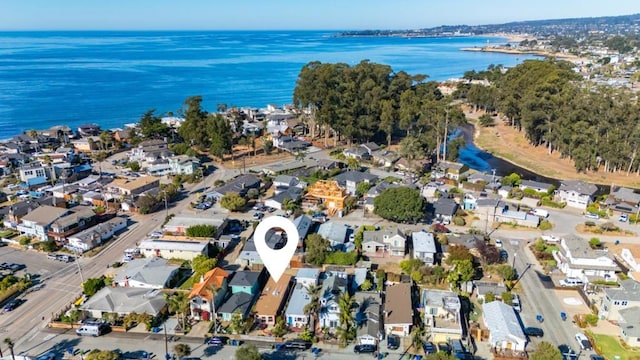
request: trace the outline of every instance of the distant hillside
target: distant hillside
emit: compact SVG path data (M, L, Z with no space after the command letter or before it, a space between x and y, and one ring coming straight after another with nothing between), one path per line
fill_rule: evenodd
M410 30L369 30L342 32L336 36L339 36L428 36L479 35L493 33L525 33L538 36L560 35L565 36L578 36L596 32L611 35L627 35L640 33L640 14L600 17L523 21L500 24L478 25L446 25L430 28Z

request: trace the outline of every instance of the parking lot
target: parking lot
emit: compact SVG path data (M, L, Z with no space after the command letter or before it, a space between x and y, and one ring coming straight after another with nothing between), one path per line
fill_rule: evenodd
M70 265L65 262L47 259L47 254L23 250L9 246L0 247L0 263L10 263L23 264L27 267L18 271L17 274L20 275L27 273L40 275L42 277L53 274Z

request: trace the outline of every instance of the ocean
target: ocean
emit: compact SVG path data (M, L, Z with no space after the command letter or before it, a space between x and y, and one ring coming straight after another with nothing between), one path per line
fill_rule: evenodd
M462 76L466 70L481 70L492 64L514 65L530 57L495 53L463 52L459 48L505 43L506 39L483 37L422 38L372 38L332 37L337 32L325 31L209 31L187 32L165 31L133 32L0 32L0 139L5 139L29 129L46 129L54 125L65 124L74 128L83 123L96 123L107 129L123 127L126 123L136 122L147 109L156 109L157 113L178 112L187 96L202 95L204 110L215 111L218 105L264 107L268 104L290 104L297 76L302 66L311 61L342 62L353 65L364 59L390 65L396 71L428 75L433 81Z

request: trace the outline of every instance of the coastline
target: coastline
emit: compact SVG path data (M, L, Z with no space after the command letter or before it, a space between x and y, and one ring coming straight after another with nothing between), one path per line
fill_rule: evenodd
M568 54L555 52L549 52L541 50L523 50L511 49L503 47L487 46L484 47L462 48L461 47L460 51L475 52L500 53L504 54L519 55L530 55L548 57L553 57L570 61L579 63L584 62L589 60L572 54Z

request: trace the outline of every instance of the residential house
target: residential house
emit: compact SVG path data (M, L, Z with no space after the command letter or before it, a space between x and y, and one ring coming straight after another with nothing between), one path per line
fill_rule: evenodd
M70 141L76 151L83 153L88 153L99 150L103 149L103 145L101 139L97 136L89 136Z
M512 209L507 205L501 202L499 202L497 207L494 210L493 218L491 223L514 223L520 226L527 227L531 227L535 228L539 226L540 222L540 217L537 216L524 211L516 210Z
M619 281L620 287L603 287L604 296L600 301L599 312L598 314L600 318L603 318L613 322L622 322L624 319L621 313L622 310L640 306L640 283L631 279L627 279Z
M92 226L97 223L97 215L90 206L77 206L71 209L69 214L54 221L51 225L47 235L56 241L63 241L68 237Z
M560 202L565 202L568 206L584 210L594 201L595 194L597 193L598 189L596 185L580 181L574 181L566 180L561 182L561 184L557 192L557 197Z
M125 316L132 313L150 315L155 319L167 305L163 291L155 289L124 287L113 287L107 286L100 290L81 305L79 309L84 312L87 317L102 319L105 315L114 313L120 316Z
M80 125L77 129L78 134L82 137L96 136L100 134L101 133L101 129L99 125L95 124L82 124L84 125Z
M156 160L160 158L168 159L172 156L172 152L168 148L168 144L163 140L147 140L140 143L135 147L132 148L128 153L128 160L131 162L135 161L138 162L147 162L152 163Z
M277 193L288 190L290 188L295 187L303 189L308 185L304 182L301 182L297 177L288 175L277 175L273 181L273 185L275 188L275 192Z
M21 218L21 223L17 226L17 230L24 235L38 238L41 241L46 241L48 238L48 233L52 225L55 221L69 213L70 211L66 209L50 206L41 206L36 208Z
M529 180L522 180L520 184L518 186L521 190L530 189L540 193L547 193L553 189L555 188L555 186L551 184L547 183Z
M301 284L305 287L309 287L318 285L319 276L321 270L312 268L300 268L297 272L295 278L297 284Z
M620 332L620 336L626 345L636 348L640 346L640 327L637 325L640 324L640 306L635 306L629 308L623 309L619 311L621 318L619 322Z
M502 177L494 174L490 174L478 172L474 172L467 177L467 182L475 184L482 183L484 183L488 185L493 184L499 184L502 178Z
M175 241L159 239L143 240L138 246L138 247L143 255L148 258L157 257L168 259L178 259L190 261L199 255L203 255L207 256L210 245L208 241L180 240Z
M629 271L628 275L638 280L640 273L640 245L632 244L625 244L624 248L621 249L620 256L629 267Z
M448 245L443 247L443 254L445 258L448 254L448 247L455 245L461 246L465 246L475 256L479 256L478 247L479 242L484 240L483 238L477 235L473 234L447 234L447 239Z
M136 178L132 180L130 179L119 178L112 181L108 186L111 191L123 195L132 196L139 195L149 190L158 189L160 184L159 179L151 176L141 176L143 177Z
M217 199L221 198L228 193L232 192L237 193L241 196L245 196L249 189L255 189L259 190L261 185L261 180L256 176L252 174L246 174L235 178L223 185L214 189L214 190L205 196L210 197Z
M451 340L463 338L463 325L461 313L461 302L457 294L451 291L432 289L423 289L421 296L422 308L424 312L424 321L425 327L430 335L430 340L434 342L445 342Z
M384 328L386 334L394 334L400 336L409 336L413 322L413 309L411 287L411 283L399 283L387 287L386 292L384 311Z
M304 215L297 216L299 217L294 218L293 222L297 229L299 237L299 243L298 248L302 248L304 244L303 243L310 231L313 225L313 221L308 216Z
M285 151L292 152L302 151L306 149L310 146L310 143L306 141L298 139L292 136L288 135L281 135L273 137L273 143L274 147L285 150Z
M385 149L381 149L371 153L373 162L380 166L385 168L389 168L393 167L396 162L400 159L400 155L394 152Z
M292 276L288 274L283 274L277 282L271 277L270 277L256 302L254 310L257 322L266 326L271 327L275 326L277 317L281 314L288 299L292 284Z
M454 162L442 161L437 164L438 172L442 174L442 176L457 181L461 178L463 174L467 172L470 169L465 164Z
M323 238L329 242L331 247L336 248L343 246L347 238L347 234L350 230L345 224L329 221L319 225L317 233Z
M128 223L127 218L119 217L115 217L107 221L96 225L72 235L67 238L68 243L66 246L75 251L84 252L102 244L105 241L113 237L118 232L126 228Z
M309 317L304 310L307 304L312 300L308 293L308 288L312 286L317 286L319 274L319 269L300 268L296 276L296 282L291 294L289 302L285 311L285 319L288 326L299 329L306 327L309 323Z
M190 315L197 320L203 320L207 321L213 319L214 315L221 304L228 294L228 281L229 273L221 268L216 267L203 275L198 283L194 284L189 296ZM215 298L212 290L215 289Z
M116 142L123 143L127 143L131 140L132 130L128 128L127 129L114 131L113 135Z
M47 184L52 177L52 172L50 166L40 162L34 162L23 165L19 169L19 176L21 181L25 183L27 187L37 186L40 185Z
M333 331L340 326L339 313L340 315L339 300L341 295L347 291L347 279L346 274L335 273L331 273L323 280L319 300L320 300L319 323L322 328L326 327Z
M617 186L612 186L611 191L608 197L605 202L609 207L611 209L618 212L630 214L637 214L640 206L640 194L638 190Z
M382 327L382 301L380 293L376 292L363 292L356 292L353 297L355 302L358 306L354 310L355 314L354 317L357 330L357 342L360 344L377 345L384 337L384 330Z
M405 246L406 238L400 229L395 227L391 227L385 229L373 231L364 231L363 234L362 250L364 255L371 257L383 257L390 256L403 257L405 254L406 244Z
M201 167L200 160L194 157L190 157L185 155L181 155L179 156L175 156L168 159L168 164L171 170L171 175L190 175L197 174L198 169Z
M441 197L433 204L434 212L434 217L443 221L445 220L452 221L453 217L456 213L458 209L458 205L455 200L450 198L445 197Z
M174 235L185 235L187 228L198 225L208 225L213 226L217 229L223 229L227 223L227 217L223 214L190 214L184 215L180 214L171 218L167 224L162 227L163 232L170 233Z
M260 285L260 272L242 271L237 271L232 277L229 283L229 287L231 288L231 295L221 306L218 310L218 315L221 316L223 321L230 321L234 313L240 313L243 320L247 318L259 291Z
M356 146L351 148L343 150L343 153L346 158L351 158L359 160L370 160L371 158L369 151L365 148L361 146Z
M592 249L586 240L575 237L567 237L561 238L559 249L552 254L557 262L558 268L568 277L572 277L581 278L586 284L591 279L596 278L608 280L616 279L615 273L619 268L607 250Z
M265 200L265 206L266 206L280 210L282 210L284 205L285 199L296 202L301 198L303 191L301 188L296 187L292 187L280 192L269 198Z
M356 194L358 185L365 183L372 185L378 178L377 176L372 174L356 171L347 171L334 176L333 179L338 182L338 185L346 189L347 193L353 196L357 195Z
M178 272L179 266L167 264L169 260L157 257L152 258L147 258L135 259L127 263L124 268L115 278L113 283L119 286L126 287L151 288L158 289L169 287L170 282Z
M515 311L510 304L506 304L500 301L493 301L482 305L483 320L489 331L489 344L492 349L501 350L509 349L513 351L524 352L527 344L527 337L524 333L521 324Z
M476 289L478 301L479 300L485 301L487 294L492 293L496 299L501 299L503 293L507 291L507 288L504 283L500 283L479 281L474 281L473 283Z
M370 155L379 150L380 150L380 146L373 142L369 142L359 145L366 150Z
M344 208L344 203L348 195L346 191L338 185L337 181L320 180L307 188L307 192L303 197L303 208L309 209L314 208L321 204L326 208L329 215L333 215L337 213L341 213Z
M262 267L264 264L261 257L258 253L253 236L252 235L245 243L240 254L239 253L238 259L244 262L248 266L252 268L258 267ZM280 239L273 236L267 236L266 242L270 247L274 248Z
M433 233L429 233L424 231L418 232L412 232L413 252L413 258L421 260L428 265L434 265L436 258L437 250L434 238Z

